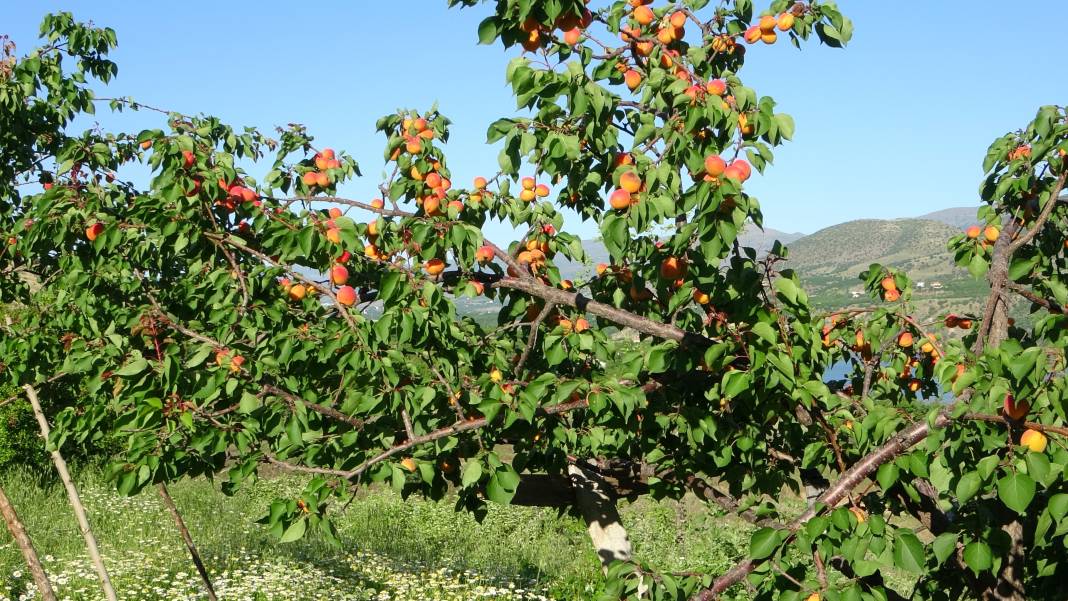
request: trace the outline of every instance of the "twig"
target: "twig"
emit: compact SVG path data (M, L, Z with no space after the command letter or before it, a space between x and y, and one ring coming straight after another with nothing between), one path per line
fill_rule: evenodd
M161 482L158 487L159 494L165 506L171 514L180 535L188 551L205 587L208 597L210 601L217 601L217 596L209 576L184 521L165 484Z

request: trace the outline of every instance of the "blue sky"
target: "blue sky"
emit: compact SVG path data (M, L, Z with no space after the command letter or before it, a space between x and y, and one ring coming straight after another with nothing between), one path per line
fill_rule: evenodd
M765 175L752 178L747 189L761 200L767 227L808 233L850 219L909 217L947 207L976 204L982 159L991 140L1030 121L1039 105L1068 102L1068 81L1057 67L1065 53L1057 16L1063 11L1063 0L1035 0L1007 5L995 0L963 2L908 0L891 5L863 0L841 0L838 5L855 23L854 41L843 51L811 43L799 51L787 44L752 47L742 78L760 94L772 96L798 123L794 141L776 150L776 163ZM475 175L495 173L497 149L484 145L486 128L495 118L514 114L514 104L503 77L510 56L498 46L477 46L476 27L490 8L447 9L445 0L274 2L121 2L117 0L41 1L8 5L0 32L10 34L23 52L34 46L40 17L49 10L63 10L117 31L119 76L101 95L130 95L143 102L173 110L214 114L233 124L269 128L291 122L305 123L321 145L346 150L359 161L365 176L342 191L351 198L370 199L382 174L382 138L373 131L376 118L399 107L427 109L435 102L454 122L448 153L454 181L466 186ZM116 121L102 116L101 123L129 130L159 126L159 115L145 112ZM588 238L595 232L571 217L565 227Z

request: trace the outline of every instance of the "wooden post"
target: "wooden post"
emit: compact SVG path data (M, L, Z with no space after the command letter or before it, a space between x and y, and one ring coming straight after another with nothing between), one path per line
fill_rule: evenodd
M30 538L18 517L16 512L5 493L2 487L0 487L0 512L16 544L22 553L26 563L43 601L56 601L56 597Z
M99 551L96 539L92 532L89 521L77 490L70 476L66 463L58 449L49 451L54 464L67 492L69 500L77 520L91 560L96 570L103 591L108 601L118 601L117 597ZM34 388L27 384L24 389L31 404L46 444L50 433L50 429Z
M190 554L193 562L205 586L210 601L217 601L217 597L208 573L204 565L183 519L176 506L165 484L160 483L158 488L161 499L171 514L179 531L180 535Z

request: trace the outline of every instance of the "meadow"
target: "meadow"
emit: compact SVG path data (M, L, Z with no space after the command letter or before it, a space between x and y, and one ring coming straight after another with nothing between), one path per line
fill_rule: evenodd
M367 489L336 518L343 543L340 548L314 538L279 545L256 522L272 498L296 494L304 483L298 478L285 476L260 480L229 498L208 480L184 480L169 487L196 541L221 600L441 600L496 599L508 601L585 598L600 579L600 568L580 519L550 509L493 505L481 525L468 513L455 513L449 499L439 503L412 498L404 500L388 489ZM171 521L153 488L135 497L120 496L93 470L79 474L78 483L115 586L123 600L163 601L206 599L196 573ZM621 507L638 558L666 570L700 569L712 573L725 569L748 551L750 527L745 522L712 514L697 500L660 501L644 498ZM15 470L0 477L35 543L61 601L91 601L103 599L61 485ZM24 601L37 598L21 557L6 531L0 530L0 601Z

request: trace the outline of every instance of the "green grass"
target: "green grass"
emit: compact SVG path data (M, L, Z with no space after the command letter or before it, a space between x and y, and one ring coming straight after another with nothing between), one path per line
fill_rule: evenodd
M581 520L549 509L493 506L481 525L470 514L454 512L452 503L401 498L387 489L366 490L337 520L343 544L340 549L313 538L279 546L255 523L273 497L295 496L304 485L300 479L285 477L261 481L228 498L206 480L182 481L170 487L224 599L468 599L485 594L496 599L577 599L586 597L600 580L600 569ZM152 488L137 497L120 497L93 472L80 474L79 486L120 598L153 600L200 599L197 578L169 518ZM746 553L751 529L743 522L710 514L704 505L692 499L679 502L644 499L620 508L638 558L664 570L696 570L721 573ZM62 600L87 601L101 598L62 488L17 471L0 478L30 533ZM29 584L27 571L6 530L0 529L0 601L20 599Z

